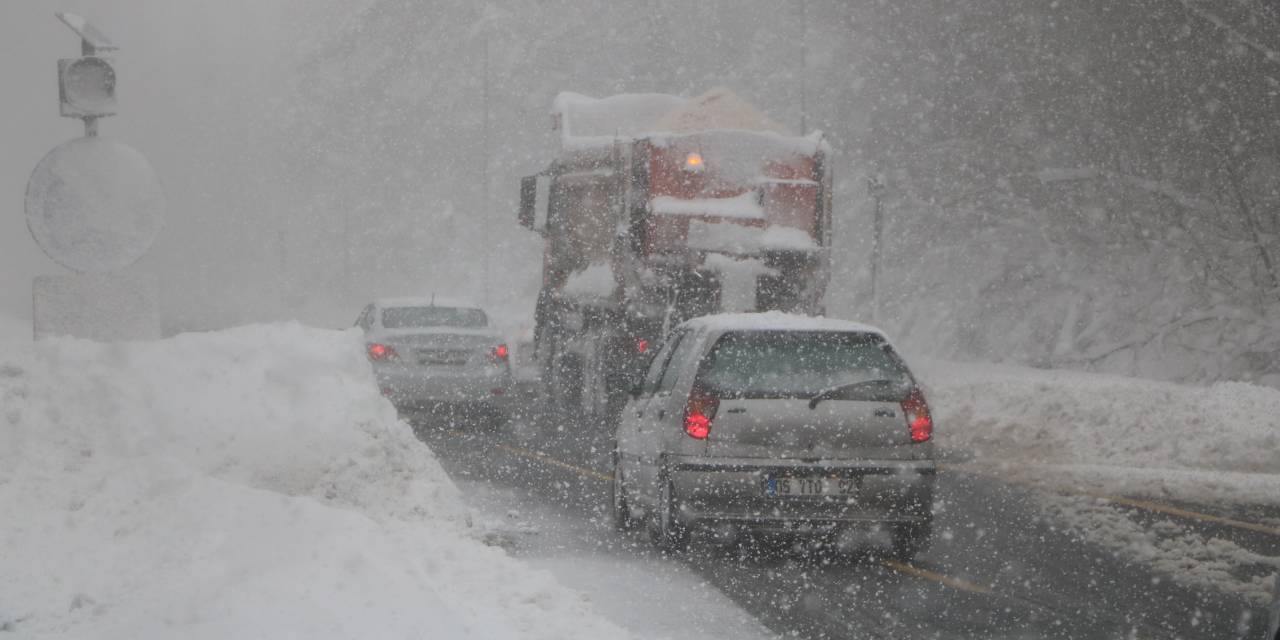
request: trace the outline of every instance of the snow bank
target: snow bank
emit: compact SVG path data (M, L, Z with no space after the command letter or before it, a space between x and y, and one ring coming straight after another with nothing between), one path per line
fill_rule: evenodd
M1178 583L1198 590L1215 589L1247 599L1257 606L1263 606L1272 601L1275 570L1280 568L1280 558L1257 553L1221 537L1204 535L1184 523L1163 521L1149 527L1133 520L1129 514L1103 502L1085 497L1042 495L1043 508L1050 516L1064 523L1076 535L1109 549L1118 557L1147 565Z
M3 344L0 351L0 585L0 627L25 638L60 637L200 638L269 637L599 638L623 634L594 615L582 597L478 540L456 489L427 448L417 441L376 389L357 334L275 324L133 344L102 344L71 340Z
M1205 388L1099 374L925 361L919 371L930 392L930 402L939 421L938 442L948 448L970 452L977 461L1031 466L1037 475L1085 476L1096 482L1127 491L1172 493L1203 499L1221 499L1237 491L1236 498L1280 497L1280 421L1280 391L1242 383L1220 383Z

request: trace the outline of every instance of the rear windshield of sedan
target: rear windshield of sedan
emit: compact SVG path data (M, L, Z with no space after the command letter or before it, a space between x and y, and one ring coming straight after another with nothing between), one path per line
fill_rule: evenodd
M700 367L699 382L720 395L758 398L785 397L807 398L836 387L879 380L889 382L862 390L863 395L879 385L881 393L899 393L913 382L905 366L879 335L851 332L813 331L746 331L726 333L719 339Z
M482 328L487 326L487 318L482 310L469 308L436 307L396 307L384 309L382 313L382 326L389 329L445 327L474 328Z

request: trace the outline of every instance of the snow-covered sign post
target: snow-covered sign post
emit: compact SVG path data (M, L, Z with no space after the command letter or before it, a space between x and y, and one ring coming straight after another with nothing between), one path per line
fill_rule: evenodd
M85 136L57 146L38 163L26 187L26 217L33 238L49 257L77 275L40 276L33 281L33 317L35 338L63 335L100 340L145 339L160 335L155 278L118 272L144 256L163 226L165 199L154 169L140 152L118 141L97 137L98 118L116 114L116 75L110 59L101 55L118 49L98 30L78 15L58 13L54 14L82 39L82 57L58 60L60 115L84 121Z

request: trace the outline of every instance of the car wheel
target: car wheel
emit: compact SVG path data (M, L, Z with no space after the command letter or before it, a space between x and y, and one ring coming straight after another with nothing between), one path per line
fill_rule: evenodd
M893 553L896 558L903 561L910 561L919 553L927 549L932 538L932 519L920 523L900 524L893 526Z
M662 483L658 498L657 510L649 520L649 531L651 539L656 546L663 551L674 552L681 550L687 545L689 538L689 531L676 517L676 508L673 485L669 480Z
M614 458L611 488L611 518L614 529L618 531L625 531L633 529L635 524L625 493L625 487L623 479L623 472L620 457L615 454Z

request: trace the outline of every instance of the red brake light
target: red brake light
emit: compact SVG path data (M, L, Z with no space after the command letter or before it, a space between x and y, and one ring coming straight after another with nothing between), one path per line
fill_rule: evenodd
M370 343L367 348L369 359L376 361L384 361L397 359L398 355L394 349L387 345L379 343Z
M931 414L922 392L918 389L912 389L900 403L909 429L912 442L917 443L922 443L930 440L932 436L933 426Z
M701 440L708 438L712 423L719 406L719 399L712 395L695 390L687 401L684 416L684 429L690 437Z
M494 364L508 362L509 350L506 344L499 344L490 350L489 358Z
M641 338L642 339L637 339L636 344L637 352L641 354L648 352L649 341L645 339Z

